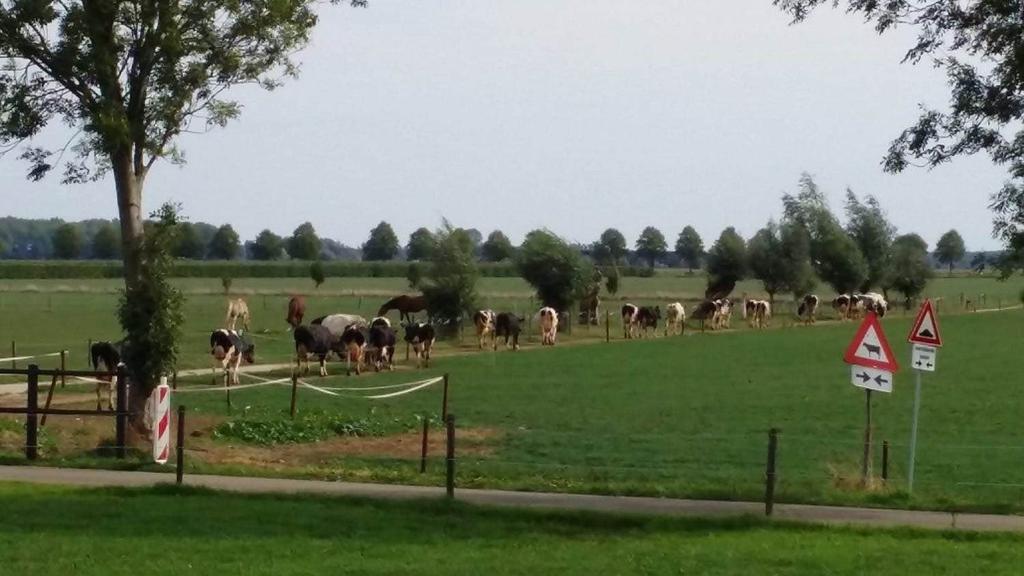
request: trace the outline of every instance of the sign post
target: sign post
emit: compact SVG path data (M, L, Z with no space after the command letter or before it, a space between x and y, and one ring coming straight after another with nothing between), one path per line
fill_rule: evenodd
M153 458L156 463L164 464L168 461L169 453L170 411L170 388L167 383L167 377L161 377L160 383L153 392L151 397L153 421L153 429L152 433L153 443Z
M854 386L865 389L866 398L865 411L866 418L864 438L864 451L862 465L862 485L868 486L871 476L872 431L871 404L873 391L891 393L893 389L893 375L899 368L877 316L869 311L846 351L844 361L851 366L851 382Z
M912 423L908 472L908 494L912 494L913 490L916 456L917 435L921 394L921 386L922 372L935 372L937 349L942 346L942 342L936 313L930 300L926 300L920 310L908 336L908 340L912 345L911 365L915 372L915 394L912 415Z

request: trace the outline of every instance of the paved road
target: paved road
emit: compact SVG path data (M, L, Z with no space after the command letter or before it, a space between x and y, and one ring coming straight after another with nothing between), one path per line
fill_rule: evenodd
M456 489L456 499L463 502L491 506L654 515L702 517L729 517L765 514L762 503L546 493L467 489ZM832 525L854 525L888 527L906 526L931 529L981 531L1024 532L1024 516L1013 516L821 506L776 504L774 518ZM277 493L316 494L402 500L444 497L444 488L433 487L202 475L185 475L185 485L245 493ZM174 482L174 474L34 467L0 466L0 481L6 481L96 487L120 486L141 487Z

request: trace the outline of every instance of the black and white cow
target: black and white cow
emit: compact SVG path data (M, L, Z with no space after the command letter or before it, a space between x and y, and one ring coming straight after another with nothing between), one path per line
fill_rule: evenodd
M489 335L494 343L496 339L495 334L495 325L496 315L493 310L487 309L485 310L479 310L475 312L472 319L475 327L478 340L478 348L483 350L484 344L484 339Z
M770 302L763 300L746 300L744 307L744 316L748 321L748 325L752 328L766 328L771 316L771 307Z
M424 366L429 367L429 363L431 351L436 338L436 332L432 325L425 323L404 324L405 332L404 340L411 345L417 358L417 366L422 361Z
M239 384L238 370L243 359L250 364L255 362L255 344L246 340L235 330L219 329L212 332L210 338L211 353L214 362L213 371L215 380L218 364L224 372L224 382L226 387L230 383L235 385Z
M638 332L638 316L640 308L633 304L627 303L622 306L621 310L621 314L624 337L624 339L630 339L635 337Z
M327 376L326 360L332 351L338 352L338 337L334 335L325 327L321 325L311 325L307 326L300 326L294 329L293 333L296 355L296 370L304 374L309 373L308 358L310 354L317 355L319 362L319 375L323 377Z
M504 338L506 348L508 348L511 340L511 349L514 351L519 349L519 344L518 340L521 332L521 324L526 321L512 313L503 312L497 315L495 321L495 338L493 346L495 351L497 348L497 338Z
M851 301L851 296L846 294L841 294L832 299L832 307L838 314L840 320L846 320L849 316Z
M93 343L90 348L91 364L95 372L103 372L108 374L98 376L96 386L97 410L101 410L101 392L104 388L107 393L107 404L109 410L114 411L112 399L114 390L114 378L109 374L116 371L121 362L123 342L113 343L106 341Z
M361 374L362 365L364 361L365 352L368 339L368 332L365 326L350 325L344 330L340 337L340 342L341 348L344 352L346 363L346 374L351 374L351 365L354 360L356 366L355 370L357 375Z
M812 324L816 322L816 314L819 303L819 297L813 294L808 294L803 297L798 308L798 316L803 320L804 324Z
M882 294L881 294L871 292L861 295L861 300L863 303L865 310L873 312L880 318L886 315L888 308L888 303Z
M373 359L373 363L375 371L380 371L383 367L393 371L393 359L395 350L396 338L395 332L391 327L378 324L370 327L368 338L368 348L374 349Z
M641 331L640 335L647 338L650 329L653 329L655 334L657 333L657 326L658 322L661 318L660 306L655 306L653 309L649 307L641 307L636 314L636 323Z
M558 312L552 307L542 307L538 313L538 321L541 331L541 344L555 346L558 332L559 316Z

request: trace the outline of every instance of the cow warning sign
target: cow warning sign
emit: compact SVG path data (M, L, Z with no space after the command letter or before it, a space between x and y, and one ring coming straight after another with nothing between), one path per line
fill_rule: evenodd
M853 365L893 373L898 371L898 365L894 355L876 315L869 312L865 318L847 349L844 356L844 362Z

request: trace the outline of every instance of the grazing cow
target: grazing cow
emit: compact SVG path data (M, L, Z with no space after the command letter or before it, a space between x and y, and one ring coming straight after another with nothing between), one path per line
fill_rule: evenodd
M888 309L888 304L883 295L874 292L861 295L861 301L865 310L873 312L880 318L884 317Z
M653 329L656 335L658 321L661 317L660 307L658 305L652 309L649 307L641 307L636 314L636 323L641 331L639 334L646 338L649 334L648 330Z
M624 337L624 339L631 339L637 335L638 321L639 307L633 304L627 303L621 307L621 314Z
M816 321L816 314L819 303L819 299L818 296L811 294L807 294L803 298L798 308L798 316L803 320L804 324L814 324Z
M235 330L219 329L212 332L210 338L210 346L214 364L213 369L215 377L218 364L224 372L225 387L230 383L235 385L239 384L238 370L243 359L250 364L255 362L255 344L247 341Z
M670 303L666 308L666 320L665 335L676 334L682 334L685 329L685 322L686 318L684 306L678 302Z
M771 315L771 307L769 301L759 300L747 300L744 305L744 316L748 321L749 328L765 328Z
M834 310L836 310L841 320L848 319L851 301L851 295L841 294L832 300L832 306Z
M121 363L121 353L122 343L113 344L107 341L93 343L90 350L92 368L98 372L113 373ZM114 411L112 400L114 389L114 378L108 374L97 377L96 389L97 405L97 410L101 410L101 392L105 387L107 394L107 404L109 410Z
M225 328L234 331L238 320L241 320L243 330L248 331L250 328L250 322L251 318L248 306L244 299L240 298L227 301L228 305L225 323Z
M322 325L328 329L333 334L340 337L349 326L364 327L368 326L366 320L362 316L351 314L342 314L338 313L320 317L313 320L310 324L317 325Z
M430 353L436 337L435 329L432 325L424 323L404 324L405 334L404 338L405 342L411 344L417 359L417 367L423 361L424 366L429 367Z
M493 310L488 309L486 310L479 310L475 312L472 319L475 327L478 340L478 348L483 349L484 339L490 334L493 343L495 340L495 314Z
M305 299L301 296L294 296L289 300L286 321L292 329L298 328L302 323L305 312Z
M393 359L395 350L396 338L395 331L389 326L377 324L371 326L368 337L368 348L374 348L373 361L374 370L379 372L385 366L388 370L393 370Z
M346 361L346 374L351 374L351 365L354 360L356 366L356 374L360 375L363 363L368 336L365 326L349 325L342 333L340 337L340 342Z
M497 338L504 337L506 349L508 348L511 340L511 349L514 351L519 349L519 344L518 339L521 332L521 324L526 320L523 318L518 318L515 314L502 312L497 315L495 321L495 336L493 348L497 350Z
M332 334L326 327L319 325L299 326L294 329L293 333L296 355L296 370L307 375L309 371L308 356L313 353L319 358L319 375L323 377L327 376L326 359L332 351L339 352L338 337Z
M370 323L370 328L377 327L384 327L389 328L391 327L391 323L389 319L383 316L379 316L372 319Z
M732 302L727 297L713 301L715 310L712 322L712 329L716 330L721 329L726 329L731 327Z
M544 307L538 312L539 319L539 323L541 330L541 341L542 345L549 345L554 346L556 342L559 320L557 311L551 307Z

